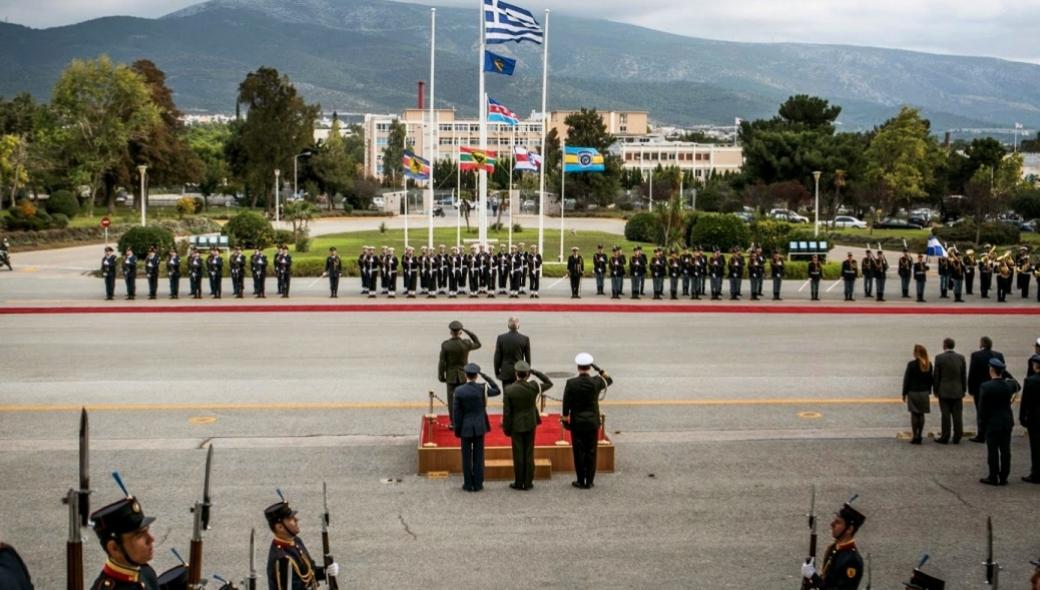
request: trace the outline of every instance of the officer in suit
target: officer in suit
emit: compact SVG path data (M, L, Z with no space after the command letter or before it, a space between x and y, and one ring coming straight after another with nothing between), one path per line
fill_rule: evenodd
M536 429L541 421L537 403L540 395L551 388L553 384L549 378L539 371L532 369L528 362L520 360L511 367L517 379L508 386L504 386L503 401L503 430L506 435L511 437L514 477L514 483L510 484L511 488L517 490L529 490L533 488L534 468L534 445ZM530 374L536 376L540 382L529 381Z
M213 248L207 261L207 269L209 280L211 295L213 298L220 299L221 297L223 259L218 248Z
M115 255L112 247L105 246L104 253L101 263L100 271L105 284L106 300L113 300L115 288L117 259Z
M605 295L604 287L608 264L608 258L603 249L605 247L601 244L597 244L597 250L593 256L593 264L596 286L596 295Z
M484 436L490 429L490 422L486 411L487 398L499 395L501 391L493 379L482 373L479 366L474 363L468 363L462 368L467 381L455 390L452 403L452 413L455 417L453 428L456 437L461 438L462 464L464 480L463 490L477 492L483 490L484 472ZM477 376L483 377L485 383L477 383Z
M159 273L160 259L155 245L149 247L145 262L145 268L146 276L149 292L148 298L153 301L157 296Z
M339 575L339 566L335 562L327 566L320 565L311 556L299 535L300 527L296 511L292 510L287 502L282 501L269 506L263 511L273 536L267 563L267 573L270 590L315 590L319 588L318 582Z
M171 248L166 261L166 267L168 275L170 294L170 299L178 299L180 274L181 273L180 258L175 248Z
M572 247L570 256L567 263L567 270L570 281L572 294L571 298L574 299L580 298L580 291L581 281L584 271L584 262L577 247Z
M127 247L123 261L123 274L127 293L126 300L134 300L136 292L136 283L137 261L136 257L131 249Z
M192 250L188 263L188 269L190 292L194 299L202 299L201 285L203 266L203 262L200 254L197 248Z
M513 367L519 361L531 362L531 356L530 341L528 337L518 332L519 324L519 319L515 316L508 318L507 325L508 331L498 336L494 354L494 371L504 388L517 380Z
M335 247L329 248L329 254L326 260L324 275L328 277L330 290L330 298L338 298L338 290L339 280L342 273L342 262Z
M933 379L935 394L938 399L941 413L941 436L935 439L935 443L944 444L951 443L959 444L963 431L962 411L963 407L963 398L967 390L967 364L964 356L954 351L955 341L951 338L944 338L943 343L943 352L937 355L934 360L934 372ZM953 437L951 441L951 422Z
M456 320L449 323L450 338L442 342L440 352L438 367L438 381L446 384L447 404L452 425L454 425L454 407L453 398L456 387L465 382L464 366L469 362L468 358L469 352L481 348L481 343L478 337L472 332L464 328L462 323ZM464 333L469 336L469 339L464 339L460 336Z
M91 586L91 590L159 590L158 576L149 564L154 556L154 539L149 530L155 518L146 516L136 498L129 496L97 510L90 517L93 527L107 558L100 574Z
M33 590L34 587L32 583L30 574L24 562L15 549L11 546L0 542L0 588L7 590Z
M859 554L854 537L865 522L865 516L846 502L829 525L834 542L825 550L821 570L816 570L814 558L801 566L802 577L809 581L808 587L817 590L857 590L863 575L863 557Z
M1028 432L1031 460L1031 469L1029 475L1022 477L1023 481L1030 483L1040 483L1040 352L1030 358L1029 365L1033 373L1025 379L1023 387L1020 407L1019 422Z
M980 340L979 349L971 354L968 373L968 391L973 397L977 418L977 435L970 441L981 443L985 442L984 430L979 412L980 404L979 398L981 386L985 381L989 380L989 360L995 358L1005 361L1002 353L992 350L993 342L988 336L982 336Z
M265 291L266 275L268 263L268 259L260 248L256 248L251 260L251 269L253 278L254 296L260 298L266 298Z
M987 460L989 471L988 477L980 479L980 482L989 485L1006 485L1010 470L1010 448L1014 419L1011 407L1013 396L1019 389L1017 382L1006 375L1006 364L1000 359L992 357L989 361L989 373L990 379L980 386L980 406L978 410L987 446Z
M588 353L579 353L575 358L578 375L566 382L563 398L562 425L571 432L573 460L577 479L571 485L580 489L588 489L594 486L597 456L598 434L601 424L599 406L599 396L612 382L612 378L604 371L595 365L592 355ZM594 367L598 374L594 377L589 374Z

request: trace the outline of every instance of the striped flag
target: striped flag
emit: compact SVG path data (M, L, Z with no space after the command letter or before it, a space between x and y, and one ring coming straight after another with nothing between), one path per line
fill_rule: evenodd
M541 167L542 163L542 159L540 155L530 151L526 147L517 146L514 148L515 166L515 170L520 171L533 171L537 172Z
M402 164L405 176L414 180L428 180L430 177L431 169L428 161L414 154L413 152L406 150L403 155Z
M500 103L488 97L488 122L506 124L512 126L518 125L519 119L516 114Z
M482 169L489 173L493 173L495 166L497 153L495 151L483 150L479 148L469 147L460 147L460 161L459 163L460 171L477 171Z
M485 42L489 44L500 43L530 41L536 44L543 44L544 31L531 12L518 6L499 0L484 0Z
M604 156L595 148L583 147L576 147L566 146L564 158L564 173L572 173L605 172Z

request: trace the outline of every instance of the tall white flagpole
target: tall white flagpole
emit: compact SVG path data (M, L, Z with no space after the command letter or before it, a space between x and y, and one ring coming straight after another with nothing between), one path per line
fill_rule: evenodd
M479 114L480 148L487 156L488 140L487 115L487 100L485 86L484 62L486 49L484 1L478 0L479 4L480 30L479 28L480 39L478 60L479 82ZM478 243L487 245L487 176L486 169L481 166L478 170Z
M561 196L560 227L560 262L564 262L564 230L565 203L566 153L566 138L561 143Z
M461 183L461 138L457 136L457 133L453 133L454 140L457 148L456 153L457 175L456 197L457 223L456 247L461 247L461 226L462 210Z
M511 154L510 167L509 186L507 196L508 210L509 216L508 245L511 250L513 241L513 219L512 215L513 209L512 205L513 201L513 178L515 171L515 163L516 125L512 126L510 150Z
M436 8L431 8L431 41L430 74L429 121L430 131L429 136L430 146L429 151L430 173L428 184L429 203L428 208L428 246L431 250L434 246L434 225L433 212L435 200L435 178L434 171L439 149L438 142L438 126L436 118L435 99L435 50L436 28Z
M408 211L409 191L407 187L407 179L405 180L404 201L404 247L407 248L409 243L408 236L409 229L408 216Z
M546 151L546 136L548 131L547 96L547 81L549 38L549 24L550 10L546 8L543 35L543 81L541 110L542 130L540 154L542 162L539 168L539 223L538 252L544 253L544 220L545 198L545 167L548 162Z

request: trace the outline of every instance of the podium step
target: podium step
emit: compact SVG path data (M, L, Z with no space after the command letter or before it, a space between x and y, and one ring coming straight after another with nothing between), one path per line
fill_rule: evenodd
M503 459L501 460L485 460L485 480L514 480L513 463L511 459ZM534 479L541 480L546 480L551 479L552 473L552 463L550 459L544 458L536 458Z

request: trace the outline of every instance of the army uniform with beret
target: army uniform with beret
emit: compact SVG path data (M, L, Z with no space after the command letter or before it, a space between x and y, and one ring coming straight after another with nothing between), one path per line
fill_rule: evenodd
M326 568L316 564L300 537L295 535L288 539L275 535L270 546L267 564L267 576L270 590L315 590L319 588L318 582L326 579ZM289 507L288 503L283 501L274 504L265 509L264 513L270 527L273 532L275 525L288 518L294 517L297 513ZM338 565L332 564L335 568L333 575L338 574Z
M517 490L528 490L532 488L534 475L534 444L536 429L541 422L539 411L537 405L538 397L553 386L551 380L541 372L532 369L528 362L521 360L515 363L513 368L518 380L506 386L503 395L503 432L511 438L514 473L514 482L510 487ZM527 375L537 376L540 382L528 381Z
M107 551L106 545L110 541L114 541L122 548L123 535L147 529L155 519L144 514L139 502L134 497L129 496L99 509L91 515L94 530L98 537L102 547ZM109 555L98 577L91 586L91 590L160 590L159 578L153 568L147 564L126 564L118 563Z
M836 541L825 550L821 568L817 573L812 564L803 565L803 575L809 582L809 587L815 590L857 590L863 575L864 561L856 546L855 539L850 535L847 541ZM835 516L844 521L846 528L852 527L857 533L865 521L865 516L846 502Z

